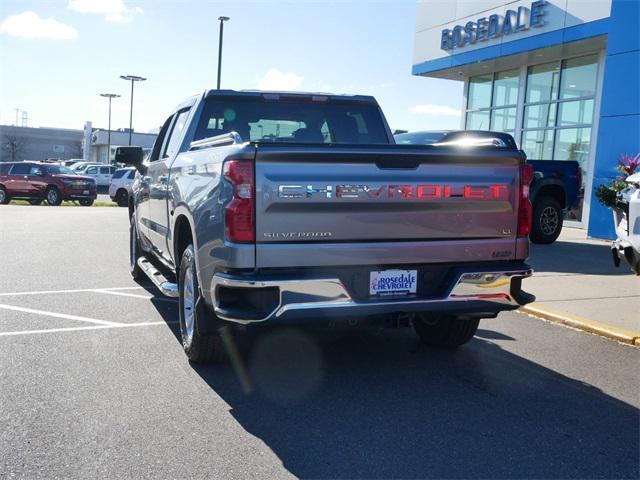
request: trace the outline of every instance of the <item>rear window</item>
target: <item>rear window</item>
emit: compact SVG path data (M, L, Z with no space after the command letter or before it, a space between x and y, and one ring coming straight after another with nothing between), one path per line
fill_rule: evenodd
M6 175L9 171L13 163L0 163L0 174L2 174Z
M363 102L336 102L272 101L260 98L209 97L206 102L194 140L198 140L234 131L240 134L243 140L282 143L377 144L389 144L383 121L376 105Z

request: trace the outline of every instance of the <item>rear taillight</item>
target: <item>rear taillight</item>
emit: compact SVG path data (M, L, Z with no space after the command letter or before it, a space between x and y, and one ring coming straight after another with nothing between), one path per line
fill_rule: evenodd
M527 236L530 234L532 221L532 206L530 201L529 192L530 184L534 176L534 170L531 164L522 164L520 167L519 207L518 212L518 223L517 236Z
M225 229L227 239L232 242L243 243L250 243L255 241L255 216L254 199L255 195L254 172L253 160L228 160L224 163L223 170L223 175L232 185L233 193L233 197L225 209Z

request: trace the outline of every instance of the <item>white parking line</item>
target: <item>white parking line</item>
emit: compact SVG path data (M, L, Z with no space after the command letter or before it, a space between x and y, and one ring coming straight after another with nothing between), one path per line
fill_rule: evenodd
M141 289L144 287L138 286L132 287L111 287L96 289L76 289L58 290L38 291L14 292L0 293L0 296L11 296L34 295L48 294L67 293L92 292L101 291L107 291L128 290Z
M104 325L96 326L73 327L49 329L33 330L6 332L0 332L0 337L8 336L29 335L37 334L54 333L72 331L94 330L128 328L131 327L139 327L159 325L175 324L179 321L159 321L155 322L150 322L127 324Z
M163 301L175 303L178 299L166 297L158 297L141 295L123 292L112 290L105 290L95 289L97 290L92 290L93 292L114 295L124 296L128 297L144 299L149 300L153 299L157 301Z
M9 310L33 314L66 319L79 321L106 326L116 326L127 325L120 323L107 321L72 315L53 312L9 305L4 304L0 304L0 309Z

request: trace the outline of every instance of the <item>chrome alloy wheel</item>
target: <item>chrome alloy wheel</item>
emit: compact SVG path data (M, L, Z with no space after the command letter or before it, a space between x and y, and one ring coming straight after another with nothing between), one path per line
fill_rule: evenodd
M54 205L56 204L58 200L59 194L54 188L52 188L48 191L47 196L47 201L50 205Z
M190 346L192 342L193 338L195 323L195 301L196 301L193 270L190 264L186 269L184 275L184 279L182 287L183 291L183 314L184 324L181 323L183 342L186 346Z
M557 209L550 206L547 206L542 212L540 216L540 225L542 232L546 235L552 235L557 229L559 225L559 215Z

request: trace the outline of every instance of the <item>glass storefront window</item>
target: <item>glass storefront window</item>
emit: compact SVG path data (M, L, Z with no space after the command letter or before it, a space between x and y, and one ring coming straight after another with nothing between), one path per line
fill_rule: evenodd
M466 130L487 130L490 124L489 119L489 111L480 111L478 112L468 112L466 120Z
M519 70L511 70L508 71L496 73L493 88L493 97L492 106L497 107L511 105L516 105L518 100L519 74Z
M548 160L553 159L553 147L554 131L552 128L547 130L534 130L523 132L522 148L525 152L528 159L535 160Z
M561 78L560 97L562 99L583 97L595 95L597 68L597 55L588 55L590 56L581 57L564 61L563 65Z
M588 100L584 100L559 103L559 108L558 125L561 126L582 125L586 124L590 125L593 121L594 99L590 99Z
M468 97L468 109L473 109L486 108L490 107L493 75L489 74L487 75L482 75L470 78L469 82Z
M574 160L579 162L584 171L586 170L590 148L591 128L572 128L568 129L561 129L557 130L554 153L553 159L557 160Z
M526 103L543 102L547 102L557 98L560 73L560 67L558 62L544 64L533 66L528 68L528 72L526 98Z
M511 133L515 132L516 122L516 107L512 107L510 108L500 108L491 110L491 121L490 128L491 130L500 131Z
M534 128L538 128L553 127L555 124L556 108L557 104L554 103L550 104L543 104L533 105L525 107L523 125L525 129Z

